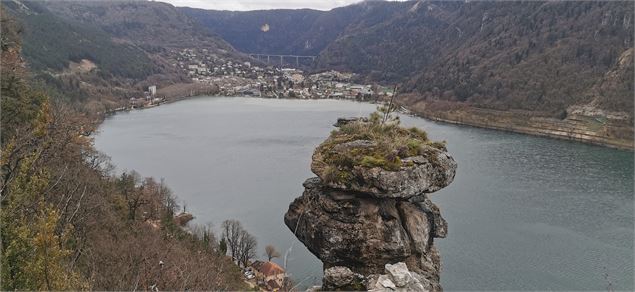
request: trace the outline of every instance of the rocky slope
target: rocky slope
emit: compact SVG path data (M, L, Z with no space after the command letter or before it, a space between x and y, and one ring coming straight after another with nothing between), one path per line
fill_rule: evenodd
M439 208L428 199L428 194L446 186L452 182L456 169L456 162L443 150L435 148L430 155L419 154L403 159L400 168L393 170L387 170L380 166L355 166L346 181L336 180L323 168L311 167L318 176L304 181L305 192L293 201L284 217L285 223L301 242L323 262L325 271L324 288L334 290L338 289L349 290L374 289L381 274L393 264L401 262L411 271L417 274L417 280L408 282L430 291L441 291L439 278L441 266L439 254L434 245L434 238L444 238L447 233L447 222L441 217ZM340 145L344 144L355 153L362 151L373 140L357 140L353 142L345 142L333 147L332 151L345 152ZM313 166L325 163L323 156L319 155L323 150L318 147L314 156ZM322 146L331 145L332 141L327 140ZM352 121L364 125L368 122ZM340 164L342 172L347 168ZM425 150L430 146L420 146Z

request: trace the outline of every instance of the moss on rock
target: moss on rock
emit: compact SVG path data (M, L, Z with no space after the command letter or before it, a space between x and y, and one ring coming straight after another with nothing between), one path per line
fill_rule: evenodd
M401 126L398 118L382 119L380 113L372 113L368 119L351 120L332 132L329 138L318 147L314 156L323 167L324 180L345 184L346 180L352 178L351 171L358 166L369 168L377 167L389 171L397 171L404 167L412 167L414 163L402 159L415 156L430 156L431 148L445 151L445 142L429 141L426 132L416 127L406 128Z

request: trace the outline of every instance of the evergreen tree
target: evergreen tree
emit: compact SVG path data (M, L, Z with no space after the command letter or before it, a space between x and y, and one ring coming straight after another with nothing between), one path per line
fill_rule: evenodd
M227 244L225 239L224 237L220 240L219 247L219 251L221 255L226 255L227 251Z

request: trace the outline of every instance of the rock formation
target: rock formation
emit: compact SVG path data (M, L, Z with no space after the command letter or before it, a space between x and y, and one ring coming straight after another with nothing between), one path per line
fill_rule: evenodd
M326 172L322 158L327 140L316 151L313 157L312 170L319 177L309 178L304 183L305 193L292 202L284 219L286 224L304 245L323 262L325 272L322 288L326 290L372 290L390 282L406 290L421 286L420 290L439 291L440 258L432 239L445 237L447 233L447 223L441 216L438 207L429 200L428 193L441 189L453 181L457 163L447 154L444 147L432 147L424 143L421 151L415 152L414 156L402 158L399 169L390 170L354 164L348 168L340 168L341 173L346 171L346 180L333 180ZM333 151L343 151L345 147L358 149L372 145L373 141L355 139L332 146ZM396 270L408 272L409 278L404 280L389 271ZM346 123L368 123L367 120L346 120ZM382 275L385 271L392 275L390 279ZM343 126L339 120L337 126Z

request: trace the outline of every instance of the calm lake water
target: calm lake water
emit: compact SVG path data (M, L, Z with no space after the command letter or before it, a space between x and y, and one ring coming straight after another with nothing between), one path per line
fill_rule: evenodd
M448 187L432 195L431 199L438 204L449 225L448 238L435 240L442 257L442 284L446 290L606 290L610 283L613 290L633 290L634 174L633 153L584 144L476 128L437 123L414 117L401 117L404 124L424 128L432 139L448 141L448 149L459 165L455 181ZM366 115L376 108L370 104L328 100L311 101L240 98L201 97L145 110L118 114L107 119L95 139L96 147L111 157L118 171L135 169L145 176L164 177L179 199L195 216L198 223L211 222L218 228L224 219L239 219L249 231L258 238L260 258L264 258L264 245L272 244L284 253L289 250L287 269L295 280L303 286L321 282L321 263L293 235L283 223L283 216L292 200L303 192L302 182L312 175L309 168L312 150L328 136L337 117Z

